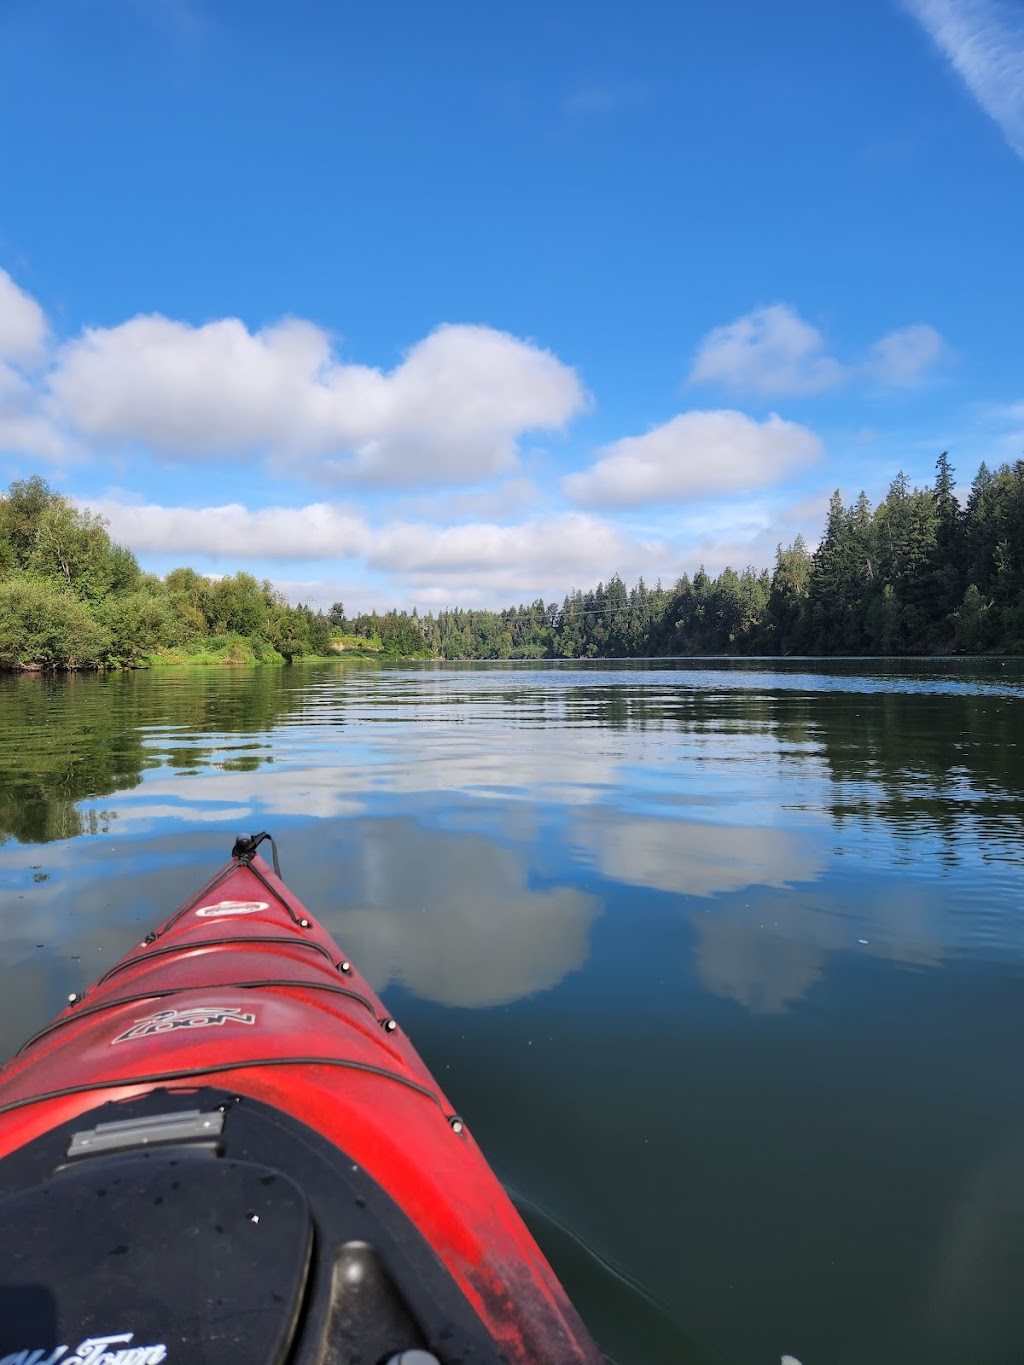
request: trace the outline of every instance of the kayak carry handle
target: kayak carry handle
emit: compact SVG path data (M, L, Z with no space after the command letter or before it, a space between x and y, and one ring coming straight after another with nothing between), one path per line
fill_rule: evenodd
M248 864L259 845L264 841L269 841L271 847L274 872L280 879L281 875L277 846L269 832L265 831L256 835L240 834L236 837L231 856L241 863Z

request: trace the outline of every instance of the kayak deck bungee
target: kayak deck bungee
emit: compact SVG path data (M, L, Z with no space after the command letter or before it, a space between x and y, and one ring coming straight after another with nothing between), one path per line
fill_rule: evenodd
M143 1365L161 1360L231 1365L377 1365L419 1351L421 1362L596 1364L603 1359L455 1108L364 978L256 850L268 836L240 837L225 868L27 1043L0 1071L0 1365Z

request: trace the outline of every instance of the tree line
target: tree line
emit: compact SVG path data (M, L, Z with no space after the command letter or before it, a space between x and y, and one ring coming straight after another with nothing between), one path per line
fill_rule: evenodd
M75 507L38 477L14 483L0 501L0 667L118 667L155 659L242 662L279 661L328 653L342 645L390 657L473 659L628 657L705 654L828 655L970 653L1024 653L1024 459L990 470L982 463L963 502L956 495L953 467L943 452L932 485L913 489L902 472L893 480L883 501L873 508L863 492L849 506L834 492L820 542L813 553L801 537L777 549L774 569L685 573L671 588L639 582L629 589L617 574L588 591L573 590L559 603L539 600L498 611L368 612L349 618L340 602L325 614L288 604L270 585L242 572L213 581L185 567L161 578L142 572L132 553L111 541L102 519Z
M836 490L831 499L822 538L813 553L801 536L777 549L773 571L727 568L713 578L702 567L668 587L648 587L642 578L630 589L617 574L590 591L574 590L559 603L534 602L500 611L452 610L424 616L393 616L386 628L424 642L432 655L452 659L625 657L708 654L913 655L955 653L1024 653L1024 459L990 470L982 463L963 504L955 493L954 470L946 452L939 456L933 485L914 489L903 472L895 476L883 501L873 508L863 492L848 506ZM349 625L359 635L381 631L381 618L363 615Z
M38 476L13 483L0 501L0 668L117 668L147 662L279 662L330 651L331 629L327 619L305 607L291 605L268 583L245 573L211 580L186 567L177 568L163 578L143 572L131 551L111 541L103 519L70 503Z

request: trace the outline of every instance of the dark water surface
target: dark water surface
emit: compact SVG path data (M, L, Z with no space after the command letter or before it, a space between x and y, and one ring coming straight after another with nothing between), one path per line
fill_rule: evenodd
M0 1050L7 1054L224 862L236 831L269 827L278 839L285 877L384 994L513 1193L601 1344L619 1365L774 1365L788 1352L807 1365L997 1365L1024 1360L1024 671L1021 662L756 662L363 668L334 663L279 670L191 671L55 679L0 677Z

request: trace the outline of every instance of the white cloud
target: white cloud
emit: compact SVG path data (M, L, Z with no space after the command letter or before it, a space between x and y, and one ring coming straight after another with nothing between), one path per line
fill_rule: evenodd
M906 8L916 17L954 68L984 111L998 124L1012 149L1024 158L1024 10L1018 5L999 4L996 0L903 0Z
M73 448L45 413L38 388L26 375L44 360L48 334L46 318L39 304L27 293L18 287L7 273L0 268L0 453L52 461L74 456Z
M577 374L547 351L502 332L482 326L444 325L414 346L391 372L336 360L327 333L307 321L287 320L252 334L238 319L223 319L197 327L158 316L139 316L110 329L90 329L60 350L51 380L53 396L65 416L88 437L113 444L141 444L158 453L196 460L268 452L292 466L300 458L320 477L382 483L472 482L516 467L518 439L527 431L559 429L587 403Z
M894 386L910 386L919 381L925 372L942 358L946 350L940 333L928 324L914 324L890 332L874 343L870 349L869 358L864 367L867 372L883 383Z
M577 511L509 526L483 523L442 528L424 523L398 523L382 527L373 537L366 557L369 565L401 576L414 585L440 584L449 592L483 585L509 593L563 594L571 586L588 586L618 570L624 577L641 572L650 574L674 558L663 543L656 541L637 542L606 520Z
M254 510L238 504L201 508L136 504L122 498L87 499L82 502L107 519L113 538L141 554L198 555L249 561L357 561L353 567L386 576L380 587L352 580L343 585L336 579L278 584L290 599L325 605L340 598L357 610L362 606L461 605L507 606L514 600L560 597L572 586L587 587L617 571L625 577L671 575L679 571L677 553L660 540L635 538L602 518L576 511L511 525L479 523L443 527L432 523L391 521L373 525L351 506L323 502L296 508L270 507Z
M46 418L38 413L8 409L0 397L0 453L24 456L49 462L71 462L78 459L79 455L58 430Z
M912 385L945 354L946 349L940 333L928 324L918 323L899 328L883 336L870 347L868 358L862 365L844 364L828 353L823 334L784 303L753 311L725 325L712 329L701 342L687 383L713 383L728 390L765 397L810 395L832 388L862 372L893 387Z
M627 437L601 449L592 469L565 477L562 485L569 497L582 503L601 505L650 503L707 496L769 485L795 470L823 456L822 441L809 429L773 414L761 423L736 410L686 412L640 437Z
M23 363L32 363L40 359L44 353L48 331L44 313L37 301L16 285L7 272L0 268L0 358Z
M844 367L826 352L823 335L786 304L776 304L749 313L726 325L712 329L701 342L689 378L690 384L715 383L731 390L767 395L796 395L816 393L840 383L844 377Z
M1024 399L1020 401L1000 404L982 405L976 409L978 423L986 433L987 439L976 458L983 458L991 466L1019 458L1024 445ZM977 447L977 436L972 436L972 443Z
M113 539L140 553L187 553L248 559L337 559L361 554L366 548L370 534L365 522L353 510L322 502L298 508L274 507L252 510L240 504L201 508L137 505L107 500L87 499L89 508L107 518Z
M395 514L400 517L441 521L470 520L506 520L513 516L539 507L544 500L544 493L534 480L524 475L503 480L494 486L453 493L447 491L404 498L394 504Z

